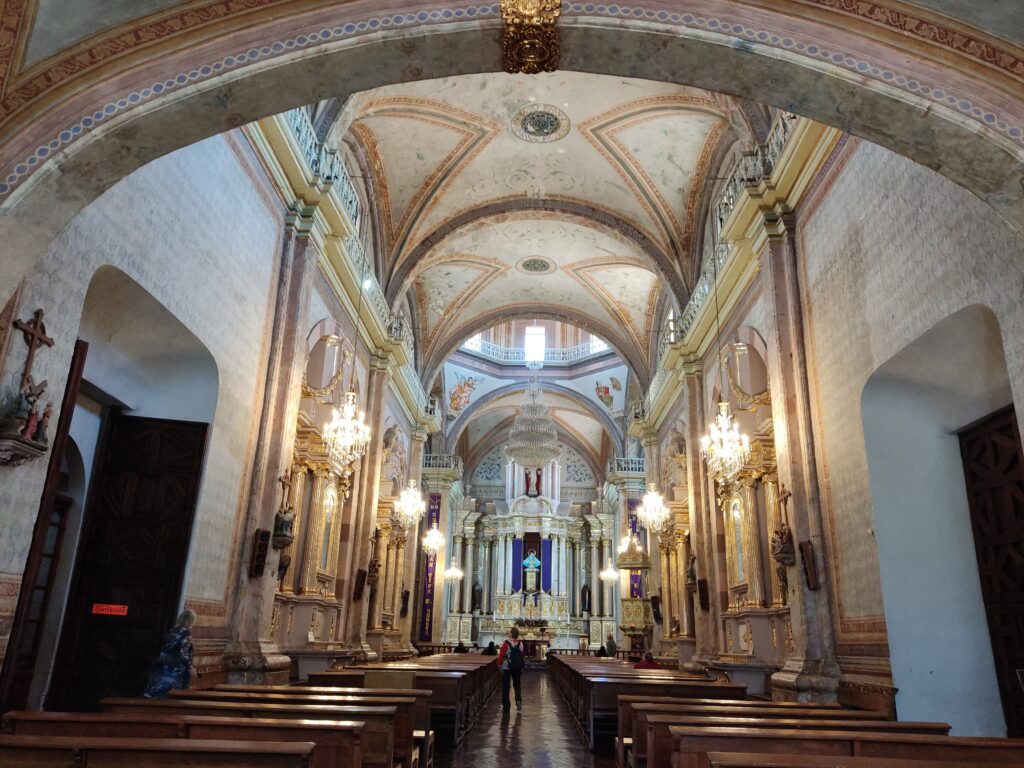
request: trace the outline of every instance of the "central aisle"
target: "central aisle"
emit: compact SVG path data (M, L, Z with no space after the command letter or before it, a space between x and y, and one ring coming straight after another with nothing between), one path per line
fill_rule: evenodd
M502 714L500 688L463 743L454 753L439 753L434 758L438 768L612 768L615 763L613 756L593 757L583 744L567 706L545 671L527 669L523 676L524 710L517 713L514 704L510 713Z

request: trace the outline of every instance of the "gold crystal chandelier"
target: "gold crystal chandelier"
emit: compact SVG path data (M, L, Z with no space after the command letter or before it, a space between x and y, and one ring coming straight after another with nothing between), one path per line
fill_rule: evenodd
M358 459L365 453L370 439L371 431L365 420L365 413L356 408L356 392L350 391L345 394L345 398L340 410L335 407L331 420L323 427L323 438L329 453L339 464L345 466Z
M668 525L670 514L670 510L665 506L662 495L657 491L655 483L651 483L636 513L639 520L646 529L656 534L662 533Z
M611 559L609 558L604 569L599 572L599 578L607 584L617 582L620 578L618 569L614 565Z
M520 411L509 431L506 452L509 457L525 469L543 468L552 461L557 460L561 454L557 431L548 413L548 409L541 400L541 393L534 375L526 392L527 401L520 406Z
M718 350L721 400L718 405L719 412L714 422L709 425L709 432L701 438L701 450L709 472L716 476L718 483L723 484L734 478L750 456L750 446L748 437L741 432L731 412L731 407L725 396L724 377L721 347L721 333L717 275L717 257L713 254L711 258L714 266L713 277L716 319L716 335Z
M403 490L393 508L401 526L407 530L416 527L425 514L426 505L422 495L418 489L416 479L409 479L407 488Z
M443 578L448 581L460 581L464 578L464 573L454 561L443 573Z

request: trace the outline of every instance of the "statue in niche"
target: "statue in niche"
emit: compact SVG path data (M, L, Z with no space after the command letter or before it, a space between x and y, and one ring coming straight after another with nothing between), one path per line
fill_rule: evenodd
M787 524L783 521L778 529L773 533L770 544L770 555L776 563L776 571L782 591L782 597L785 602L788 591L788 568L796 563L795 545L792 533Z
M538 591L539 587L539 570L542 562L537 558L535 550L531 549L526 558L522 561L522 565L525 570L525 591L533 593Z
M282 495L280 508L275 517L272 541L274 548L281 549L293 543L294 539L293 529L295 516L293 507L289 504L289 500L292 483L292 474L289 470L278 479L282 487Z
M681 632L681 626L680 621L678 616L672 616L670 623L670 636L679 636Z
M687 583L696 583L697 579L697 556L691 553L686 572L686 579Z
M410 590L406 589L403 589L401 595L401 602L400 617L405 618L408 614L410 594Z
M591 595L589 585L584 584L580 591L580 600L581 612L587 613L591 613Z
M480 610L482 606L482 588L479 582L475 582L472 589L472 595L471 610Z
M279 583L283 581L289 569L292 559L291 554L282 554L280 557L277 572L277 578Z
M393 494L397 495L402 484L402 479L405 475L406 469L406 457L405 446L402 440L402 430L395 425L387 429L382 437L383 451L381 478L384 483L391 482L393 486Z

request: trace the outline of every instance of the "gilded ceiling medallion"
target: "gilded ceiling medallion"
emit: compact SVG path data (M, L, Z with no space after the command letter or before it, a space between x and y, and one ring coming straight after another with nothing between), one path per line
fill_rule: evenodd
M533 143L548 143L560 140L568 135L571 125L570 121L566 113L554 106L545 104L529 104L517 111L510 121L510 127L514 135L525 141Z
M517 270L527 274L538 275L549 274L557 270L553 262L541 256L530 256L519 261L516 265Z
M560 40L556 23L561 11L561 0L501 0L500 6L505 28L503 36L503 64L507 72L531 74L556 71L560 56Z

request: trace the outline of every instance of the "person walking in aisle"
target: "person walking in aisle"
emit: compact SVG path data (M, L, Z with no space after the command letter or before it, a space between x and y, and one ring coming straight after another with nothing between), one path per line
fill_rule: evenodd
M502 705L505 712L509 711L511 706L509 697L510 685L514 688L517 710L522 710L521 676L525 665L525 657L519 637L519 631L517 627L512 627L509 631L507 640L503 643L497 658L497 662L502 672Z

